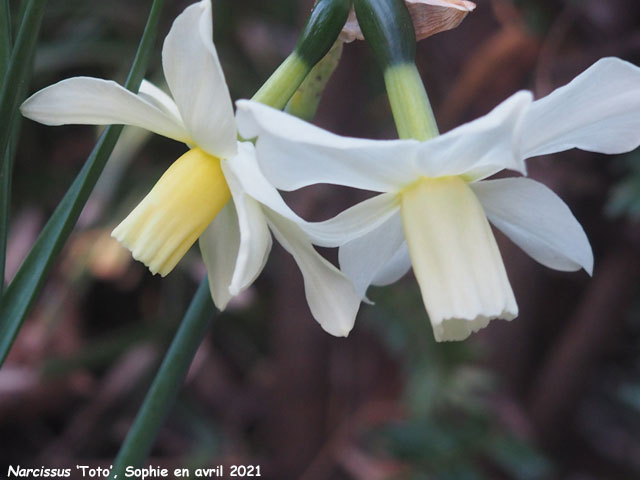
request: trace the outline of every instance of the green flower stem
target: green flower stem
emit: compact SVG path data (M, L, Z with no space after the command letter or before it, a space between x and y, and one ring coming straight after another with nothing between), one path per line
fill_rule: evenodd
M131 428L119 452L110 475L110 479L118 478L123 480L126 467L131 466L136 467L142 464L147 456L169 410L173 403L194 356L207 330L215 311L210 295L208 281L206 276L199 287L169 348Z
M115 145L122 128L122 125L113 125L106 128L80 172L45 226L1 300L0 305L0 366L4 362L28 312L41 288L45 277L72 230ZM155 41L161 10L164 0L154 0L148 20L131 69L124 87L136 92L142 81L152 46ZM14 56L19 50L20 34L14 50ZM29 21L30 15L28 9L22 26ZM0 129L0 135L7 130ZM0 116L0 122L6 117ZM10 82L4 82L6 87Z
M386 88L397 129L400 138L411 138L423 141L438 135L438 129L424 85L415 65L416 38L411 16L404 0L354 0L355 11L362 31L366 40L383 71Z
M294 50L269 78L253 97L252 99L256 101L273 107L280 110L284 108L291 97L310 72L312 68Z
M14 138L19 127L15 126L18 106L25 93L24 85L31 70L31 63L46 3L46 0L31 0L27 5L18 34L15 46L12 52L11 21L8 0L0 0L0 300L4 293L4 284L8 230L8 222L11 191L11 181L13 166L13 156L15 144Z
M384 76L387 92L399 137L404 138L411 138L423 141L438 136L438 129L425 88L419 73L414 63L401 63L389 67L384 71Z
M322 60L315 65L306 78L290 99L286 107L285 111L290 114L307 121L311 121L315 115L318 106L327 83L338 65L342 54L344 43L342 40L338 39Z
M325 57L338 37L346 21L352 4L352 0L318 0L315 5L293 51L270 77L254 96L253 100L280 110L284 109L292 96L308 75L313 67Z

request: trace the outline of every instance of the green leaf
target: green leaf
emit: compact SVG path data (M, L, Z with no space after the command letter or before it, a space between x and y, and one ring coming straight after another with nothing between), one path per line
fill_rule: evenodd
M26 316L42 286L45 277L72 230L115 145L123 126L119 125L107 127L80 172L45 226L3 297L0 307L0 367L4 361ZM124 86L130 90L136 91L142 81L152 46L155 41L161 8L165 0L154 0L149 17L130 72ZM18 50L19 37L14 52ZM27 10L25 23L30 15Z
M27 5L25 13L8 66L0 94L0 152L5 152L11 136L13 119L13 115L22 99L16 93L19 89L20 85L24 83L30 67L30 61L36 42L45 6L47 0L30 0Z
M9 210L15 141L18 129L16 123L18 106L26 94L25 87L31 68L33 54L44 11L46 0L32 0L27 3L15 46L12 52L11 21L8 0L0 0L0 139L0 299L4 292L4 284Z

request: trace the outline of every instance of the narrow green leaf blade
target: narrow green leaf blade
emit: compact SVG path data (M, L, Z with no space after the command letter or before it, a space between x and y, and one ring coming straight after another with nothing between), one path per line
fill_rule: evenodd
M0 93L0 152L5 152L11 136L13 119L13 114L17 109L22 99L15 93L19 91L20 85L24 83L29 72L31 55L35 47L46 3L46 0L30 0L27 5L25 13L16 41Z
M28 312L41 288L45 277L70 234L118 139L123 126L118 125L107 127L78 175L42 231L0 302L0 366L4 362ZM141 83L156 36L161 10L164 0L154 0L148 20L132 67L124 87L136 91Z
M33 55L44 11L46 0L30 0L26 5L15 46L12 51L11 22L8 0L0 0L0 299L4 292L4 284L6 257L6 247L8 232L9 207L11 192L11 180L15 140L18 130L16 123L18 106L26 93L25 88L31 69Z

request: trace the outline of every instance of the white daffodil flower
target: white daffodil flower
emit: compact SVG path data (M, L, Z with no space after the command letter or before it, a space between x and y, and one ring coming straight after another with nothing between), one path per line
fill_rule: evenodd
M175 20L164 42L162 53L163 68L171 96L144 80L136 95L112 81L83 77L67 79L39 91L24 102L20 110L24 116L48 125L79 124L117 124L134 125L187 144L191 149L172 164L141 203L116 227L112 234L154 273L168 274L198 238L201 250L208 272L213 300L219 309L224 309L231 298L250 285L263 269L272 244L271 231L287 251L292 254L303 274L306 295L312 314L325 330L334 335L347 335L353 325L360 301L350 280L316 252L301 226L305 225L287 206L274 188L261 174L251 142L237 142L237 131L232 102L212 39L211 0L204 0L187 8Z
M369 284L386 285L399 279L412 265L437 340L462 340L496 318L513 319L519 312L488 219L533 258L547 267L565 271L583 269L592 274L593 256L586 234L565 203L544 185L525 177L483 180L505 168L525 173L525 158L576 148L610 154L628 152L640 144L640 68L616 58L602 59L565 86L534 102L530 92L518 92L485 116L428 141L402 140L381 141L340 137L254 102L239 101L237 115L240 132L246 138L258 137L256 148L262 171L277 189L292 190L316 183L331 183L384 193L362 203L326 222L335 232L344 231L339 256L341 269L351 277L363 299Z

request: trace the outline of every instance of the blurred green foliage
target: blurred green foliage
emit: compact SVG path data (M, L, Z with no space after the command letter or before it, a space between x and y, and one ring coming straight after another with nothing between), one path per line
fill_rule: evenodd
M435 343L417 284L412 278L391 287L374 291L375 309L367 309L368 315L380 334L405 362L406 386L404 400L407 416L402 421L385 426L371 433L370 446L407 463L410 473L400 478L410 480L426 479L451 480L494 480L497 472L517 480L542 480L550 478L554 469L551 461L542 454L530 440L514 435L498 416L498 409L491 403L501 388L494 372L482 366L483 353L476 343L466 342Z

